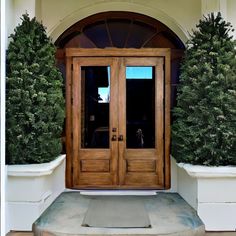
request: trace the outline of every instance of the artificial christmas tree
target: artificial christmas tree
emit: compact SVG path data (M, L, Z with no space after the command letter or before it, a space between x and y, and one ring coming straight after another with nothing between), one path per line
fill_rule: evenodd
M17 26L14 33L10 36L11 40L7 53L7 68L6 91L6 148L7 164L41 163L50 161L58 156L61 151L61 135L64 117L64 100L62 90L62 77L55 65L55 48L51 41L47 36L44 26L34 18L30 19L28 15L24 13L21 25Z
M186 53L181 67L180 84L178 91L177 106L174 110L174 121L172 129L172 153L178 162L207 165L236 165L236 47L236 43L229 34L233 30L231 24L224 21L220 13L216 15L212 13L203 19L197 26L197 30L194 31L188 43Z

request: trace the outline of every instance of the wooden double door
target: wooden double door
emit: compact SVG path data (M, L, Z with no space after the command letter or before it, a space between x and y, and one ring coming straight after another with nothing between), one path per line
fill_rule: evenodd
M88 50L70 49L67 53L67 69L69 80L67 84L67 138L69 153L67 149L67 177L70 187L82 189L158 189L169 188L169 175L168 152L168 128L167 124L169 121L166 95L168 91L168 50L159 51L127 49L121 50L110 49L104 50L92 49Z

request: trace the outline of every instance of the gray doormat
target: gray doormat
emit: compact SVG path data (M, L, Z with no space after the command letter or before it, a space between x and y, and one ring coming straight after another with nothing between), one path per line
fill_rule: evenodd
M82 226L88 227L107 228L150 228L151 226L148 214L146 210L143 202L140 197L127 197L118 196L120 197L108 196L99 196L91 200L86 214L83 221Z

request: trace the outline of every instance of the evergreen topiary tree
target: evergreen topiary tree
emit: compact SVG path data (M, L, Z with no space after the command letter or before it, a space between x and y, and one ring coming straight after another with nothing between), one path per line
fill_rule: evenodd
M50 161L56 158L60 153L62 148L60 135L61 135L64 117L64 100L62 90L62 77L55 65L55 48L51 41L47 36L44 26L34 18L30 19L28 14L23 14L21 25L17 26L14 33L9 37L12 39L7 50L7 67L6 90L6 149L7 163L12 164L41 163Z
M236 43L229 34L233 30L231 24L224 21L219 12L216 16L213 13L203 18L197 26L197 30L193 32L189 41L184 59L181 67L180 84L178 91L177 106L174 110L175 121L172 128L172 153L178 162L207 165L236 165L236 47Z

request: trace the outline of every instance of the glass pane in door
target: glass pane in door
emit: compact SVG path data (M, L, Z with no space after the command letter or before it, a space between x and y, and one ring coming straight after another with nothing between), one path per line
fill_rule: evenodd
M126 69L126 148L155 148L155 67L150 66L127 66Z
M82 66L81 69L81 148L109 148L109 120L110 88L110 66Z

